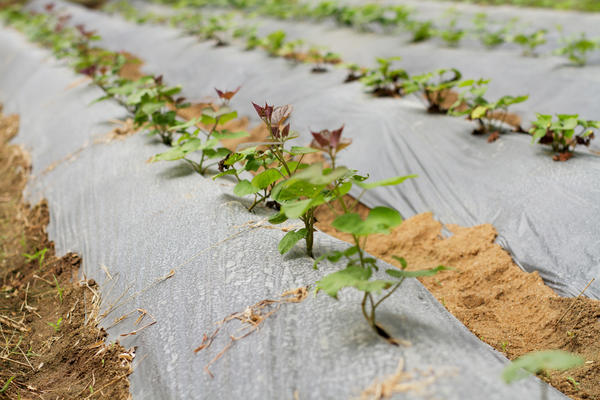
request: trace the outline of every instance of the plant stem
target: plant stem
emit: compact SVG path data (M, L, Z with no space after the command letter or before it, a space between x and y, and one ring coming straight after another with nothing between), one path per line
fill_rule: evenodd
M388 293L381 298L375 303L374 308L375 309L385 300L394 293L403 282L404 278L401 279Z
M307 210L306 216L303 218L306 230L306 239L305 237L306 245L307 255L314 259L313 253L314 233L314 225L315 221L314 214L314 209Z

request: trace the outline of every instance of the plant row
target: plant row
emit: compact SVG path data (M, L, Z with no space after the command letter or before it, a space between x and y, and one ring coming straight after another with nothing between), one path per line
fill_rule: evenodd
M247 51L259 48L265 51L271 56L284 58L296 62L313 64L312 72L327 72L326 66L339 64L341 60L339 55L318 46L310 45L299 39L293 40L287 39L287 34L280 29L264 36L258 36L257 27L253 25L242 24L235 22L235 13L217 13L206 15L196 12L182 12L169 16L164 16L151 12L144 12L132 6L126 1L109 2L102 10L111 13L118 13L128 20L141 24L146 23L168 24L181 30L187 34L196 36L203 40L213 40L217 46L225 46L236 40L244 40Z
M33 41L51 49L57 58L64 59L78 72L88 76L106 93L99 101L110 99L117 101L131 113L137 126L146 128L151 135L158 135L171 149L154 157L154 161L187 159L198 173L208 172L203 160L218 159L218 173L212 179L229 176L236 180L234 195L255 197L249 209L261 203L278 209L268 220L278 225L289 219L299 219L305 224L303 228L289 231L278 244L281 255L289 252L300 240L304 240L307 255L313 257L313 245L316 220L314 214L317 207L328 206L336 216L332 224L336 230L352 235L353 245L341 251L329 251L314 260L315 269L324 258L339 265L339 269L316 282L315 292L323 291L335 299L343 288L353 288L363 293L360 305L363 316L373 330L391 344L399 344L377 321L376 312L381 304L399 289L405 279L430 276L447 269L444 265L429 269L408 270L406 261L400 257L394 257L402 268L386 269L386 279L374 279L373 275L379 268L376 260L365 252L366 242L372 235L388 233L402 223L402 217L395 209L375 206L364 219L356 211L359 199L353 200L345 195L355 186L364 192L377 187L395 185L416 177L412 175L395 177L376 182L368 182L366 177L347 167L337 165L337 154L351 144L351 140L343 137L343 126L337 129L312 132L313 140L308 148L290 145L298 136L291 127L292 106L252 105L270 135L260 147L250 147L234 152L218 146L221 139L245 136L246 132L230 132L222 126L238 116L229 104L239 89L231 91L215 90L221 102L220 107L206 108L199 118L182 123L177 118L176 110L187 106L184 98L175 96L182 90L178 87L167 87L160 76L147 76L134 80L122 78L118 73L127 62L125 55L105 50L92 44L100 38L80 24L74 28L66 26L71 16L59 13L49 4L45 14L28 13L19 8L0 9L0 20L23 32ZM542 351L525 355L506 367L502 376L507 384L533 373L542 373L549 369L564 370L581 365L584 361L576 355L559 351ZM320 151L329 163L302 163L304 155ZM196 153L196 162L191 159L192 153Z
M186 107L185 99L176 96L182 88L166 86L160 76L147 76L134 80L123 78L118 74L127 61L123 55L94 46L99 37L80 24L73 28L68 25L69 15L58 13L51 4L44 13L35 14L13 7L0 11L0 20L26 34L29 39L52 50L57 58L66 60L76 71L90 77L106 94L97 101L113 99L123 105L131 114L137 126L145 128L152 135L158 135L170 149L153 157L153 161L187 160L199 174L210 172L206 163L213 159L220 172L212 178L231 177L237 182L233 193L240 197L252 196L253 200L249 210L259 204L268 205L279 210L268 219L272 224L280 224L290 219L298 219L303 222L304 228L289 231L280 241L278 247L281 254L289 252L299 241L304 240L306 254L312 257L316 219L314 213L318 206L328 207L337 215L332 224L337 230L352 235L354 245L342 251L328 252L315 259L314 268L324 259L340 264L340 269L323 277L315 284L316 292L323 291L335 299L341 289L350 287L363 292L361 310L368 323L375 332L393 344L398 344L376 321L376 309L395 292L406 278L434 275L447 268L440 266L432 269L408 270L405 259L395 257L403 268L386 270L386 279L374 279L373 274L378 269L377 260L364 252L368 236L388 233L403 221L397 210L386 207L374 207L364 219L355 211L359 201L349 199L346 195L354 187L360 187L363 192L381 186L397 185L416 176L412 175L371 182L351 168L336 165L337 154L350 144L350 140L342 137L343 128L311 132L314 139L309 148L289 144L299 136L290 126L291 106L253 105L269 133L268 139L262 144L233 152L220 145L222 140L245 136L247 132L231 132L222 126L238 116L229 103L238 91L216 91L222 103L217 107L207 107L200 117L186 122L177 119L177 109ZM328 157L328 163L304 163L305 154L321 152Z
M532 134L534 142L551 146L556 161L567 161L577 145L589 146L594 136L594 130L600 128L599 121L585 120L574 114L561 114L556 117L540 113L528 133L520 125L510 124L509 106L526 101L528 96L505 96L492 100L486 97L489 81L484 79L463 79L460 71L456 69L444 69L412 76L405 70L394 65L400 58L378 58L376 68L366 68L353 64L342 64L340 56L331 52L321 53L314 46L307 52L298 51L305 41L299 40L285 41L286 33L279 30L262 37L256 36L256 28L233 24L232 14L213 14L208 16L188 11L165 17L142 12L123 1L109 4L107 11L116 12L137 23L169 23L204 40L214 40L217 45L225 45L235 39L246 39L246 49L261 47L271 56L313 63L312 72L325 72L325 64L336 64L348 68L347 83L358 79L374 96L397 97L413 94L424 101L428 112L465 117L478 123L473 133L487 136L489 142L495 141L501 133L512 131Z
M308 2L292 0L153 0L154 2L173 5L177 7L227 7L254 12L271 17L292 20L304 19L321 20L327 18L333 19L340 25L354 28L361 31L374 30L378 27L388 31L392 29L401 29L411 33L413 42L421 42L438 37L451 47L456 47L467 35L476 38L487 48L494 48L505 43L513 43L521 47L524 55L533 56L537 54L536 49L547 42L548 29L525 30L516 18L501 24L492 21L486 13L478 13L472 19L472 25L469 29L460 27L458 21L460 13L452 8L446 11L443 16L446 22L439 26L432 20L417 19L412 8L402 5L386 5L375 3L356 5L340 4L336 1L324 0L317 2ZM600 39L588 38L585 33L568 36L563 34L563 29L559 25L557 29L561 36L561 45L552 54L568 57L573 64L581 66L586 64L589 54L600 49Z

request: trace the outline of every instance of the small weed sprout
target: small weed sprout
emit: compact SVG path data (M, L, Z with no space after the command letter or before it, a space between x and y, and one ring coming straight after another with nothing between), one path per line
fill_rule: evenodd
M23 255L27 260L29 262L35 262L37 259L39 267L42 267L48 248L44 247L44 248L40 250L33 254L24 253Z
M2 387L1 389L0 387L0 394L4 393L7 390L11 383L16 377L16 375L14 375L8 378L8 379Z
M574 149L577 145L589 146L592 139L595 139L595 134L600 127L600 121L588 120L580 119L577 114L558 114L555 120L552 115L537 114L537 119L533 122L533 126L529 132L533 136L531 141L551 146L554 153L553 159L556 161L565 161L572 157Z
M53 328L56 334L57 333L60 331L61 324L63 320L63 318L61 317L54 323L48 322L47 324Z
M572 385L575 390L579 390L579 387L577 387L581 384L575 380L576 379L571 376L570 376L565 379Z
M56 292L57 290L57 295L61 304L63 301L63 294L64 290L60 285L55 275L53 275L55 286Z

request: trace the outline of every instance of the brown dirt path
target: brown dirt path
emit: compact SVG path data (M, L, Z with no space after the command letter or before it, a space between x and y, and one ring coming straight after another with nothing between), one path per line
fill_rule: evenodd
M128 376L131 372L132 351L124 349L117 343L110 344L105 341L106 333L95 324L99 301L96 284L92 281L79 280L78 271L82 260L75 254L68 254L60 258L56 257L53 243L48 240L46 229L49 219L47 204L42 202L33 208L23 202L22 193L30 172L30 160L20 147L7 143L18 132L19 116L3 116L0 108L0 399L126 399L130 398Z

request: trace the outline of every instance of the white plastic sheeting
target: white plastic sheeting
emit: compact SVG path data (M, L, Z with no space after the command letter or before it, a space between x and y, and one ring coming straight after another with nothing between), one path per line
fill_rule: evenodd
M85 274L101 283L104 309L115 303L123 304L107 317L104 324L139 307L152 315L158 323L136 335L121 338L124 346L138 345L131 389L134 399L280 399L338 399L355 397L376 378L392 373L402 357L408 370L433 368L436 377L426 391L444 399L487 398L491 399L534 398L540 389L534 377L509 387L500 381L499 374L508 361L465 329L416 281L410 281L381 308L380 321L398 337L412 341L412 346L395 348L374 335L359 313L359 294L348 290L337 302L324 295L310 296L302 303L284 305L258 332L236 343L211 369L215 376L212 380L203 368L228 341L225 335L215 340L209 354L195 355L192 350L202 342L202 334L214 330L214 322L265 298L275 298L285 290L313 283L334 267L324 262L320 271L312 270L312 260L301 255L299 249L282 259L275 246L284 233L276 229L252 228L264 215L251 214L230 194L231 186L206 179L176 165L145 163L148 158L165 147L142 133L121 141L103 143L96 141L109 129L105 121L123 116L123 111L112 103L88 104L102 92L87 85L72 85L81 79L42 50L28 43L19 33L0 27L0 98L7 112L21 115L21 128L16 140L31 152L35 176L28 185L30 200L48 199L51 218L49 233L59 252L74 251L83 256ZM317 253L346 245L319 233L317 237ZM137 328L133 317L109 330L113 338ZM397 398L422 398L420 394L406 393ZM550 399L565 398L551 389ZM107 279L102 265L110 271L113 279Z
M310 75L310 66L289 64L286 60L267 57L262 51L242 51L234 46L215 48L211 43L184 36L176 30L161 26L132 24L121 19L70 6L75 21L97 30L103 38L100 44L113 50L127 50L143 58L147 72L163 73L170 83L183 85L184 95L196 100L213 94L213 88L234 88L241 84L242 89L233 103L245 115L254 115L250 101L294 105L294 127L300 132L305 143L309 141L309 129L334 128L346 123L346 133L355 143L341 154L342 161L376 179L415 172L420 178L402 185L369 192L363 199L367 205L385 204L397 208L406 216L430 210L445 223L455 223L466 226L490 222L500 231L499 241L526 271L538 270L547 283L563 295L576 295L592 278L600 276L600 179L600 163L597 155L585 148L566 163L553 162L546 147L531 145L527 135L504 135L493 145L471 135L472 125L461 119L427 114L416 97L400 99L373 99L363 92L359 83L342 84L345 73L339 70L326 74ZM536 112L578 112L585 118L597 118L598 90L600 86L600 66L596 64L577 69L564 66L564 60L556 57L528 58L517 55L514 50L444 49L430 43L408 46L399 38L358 33L325 25L295 24L272 21L261 32L285 27L291 38L302 37L309 42L329 45L347 60L366 61L385 55L401 55L409 72L414 73L452 66L461 69L467 77L491 77L490 97L530 93L531 99L515 108L528 118ZM586 292L589 297L600 298L600 281L595 281ZM549 12L540 10L540 18Z

